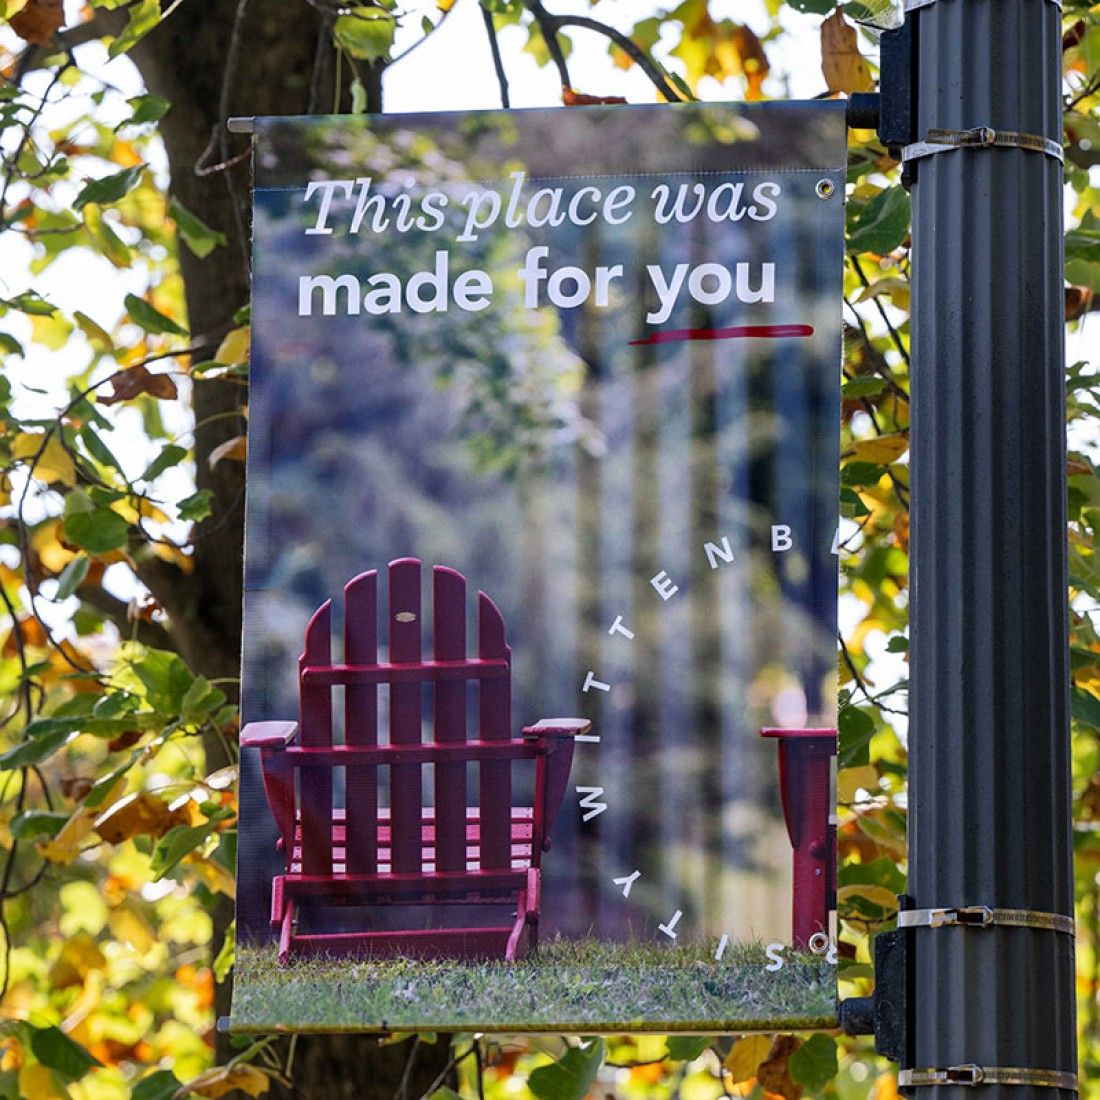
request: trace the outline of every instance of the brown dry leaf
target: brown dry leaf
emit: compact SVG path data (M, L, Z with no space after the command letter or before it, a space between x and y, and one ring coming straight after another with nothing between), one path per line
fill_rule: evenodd
M30 616L22 616L16 623L0 648L0 656L8 658L17 657L21 641L23 647L44 647L48 641L45 629L36 617Z
M88 793L94 785L95 779L91 777L78 776L62 778L58 783L63 796L74 801L81 801Z
M172 399L178 396L178 390L172 378L163 373L153 374L144 366L138 365L125 370L111 379L112 393L98 396L98 402L105 405L110 405L145 394L162 399Z
M107 843L118 844L137 835L159 836L165 833L170 816L168 805L160 797L144 792L132 794L120 800L96 821L95 829Z
M769 64L763 46L758 37L750 28L744 25L738 25L732 35L732 42L739 56L741 68L747 81L746 98L751 101L761 99L763 95L762 86L769 72Z
M782 1097L786 1100L800 1100L803 1088L790 1077L788 1060L801 1044L799 1039L792 1035L780 1035L775 1037L767 1057L760 1065L756 1076L759 1084L766 1092Z
M733 1046L723 1062L725 1067L735 1084L755 1077L762 1062L767 1058L772 1046L772 1036L754 1034L742 1037Z
M226 459L244 462L247 454L246 439L244 435L238 435L227 440L212 450L208 458L208 464L211 469L220 461Z
M271 1078L266 1072L250 1065L244 1064L230 1067L217 1067L207 1071L190 1081L174 1094L173 1100L179 1100L190 1095L204 1097L217 1100L238 1088L250 1097L258 1097L269 1091L271 1084Z
M568 106L610 104L624 104L628 101L624 97L616 96L598 96L577 92L570 88L563 86L562 93L563 105Z
M50 44L54 35L64 24L63 0L29 0L22 9L10 17L10 25L15 32L28 43L45 46Z
M1071 285L1066 287L1064 291L1065 309L1065 320L1068 322L1076 319L1082 315L1090 308L1095 293L1088 287L1076 285Z
M843 92L847 93L872 91L874 86L868 66L858 50L856 29L844 19L843 11L838 8L834 13L823 21L820 32L822 63L822 71L830 93Z

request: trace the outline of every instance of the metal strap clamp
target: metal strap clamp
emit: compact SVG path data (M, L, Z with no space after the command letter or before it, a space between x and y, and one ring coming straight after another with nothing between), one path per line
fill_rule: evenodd
M1059 914L1017 909L999 909L986 906L966 906L962 907L904 910L898 913L897 924L899 928L910 927L924 927L937 928L957 926L980 928L1003 926L1030 928L1054 931L1069 935L1075 935L1075 923L1073 918Z
M902 150L902 162L905 163L938 153L950 151L960 148L974 148L1011 147L1044 153L1060 162L1064 162L1064 150L1058 142L1039 135L1003 130L999 131L988 127L976 127L968 130L928 129L924 140L904 146Z
M904 10L907 12L921 8L930 6L940 1L938 0L904 0ZM1061 11L1063 5L1062 0L1047 0L1045 1L1051 3Z
M942 1069L904 1069L899 1071L898 1084L899 1088L927 1086L953 1086L976 1087L983 1085L1017 1085L1078 1091L1078 1080L1076 1074L1061 1071L1012 1067L985 1067L974 1064L962 1064Z

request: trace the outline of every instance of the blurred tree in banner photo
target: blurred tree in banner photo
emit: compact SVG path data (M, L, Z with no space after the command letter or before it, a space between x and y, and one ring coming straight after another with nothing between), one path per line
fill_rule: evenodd
M2 1098L229 1096L587 1097L896 1096L895 1075L867 1041L820 1035L494 1039L427 1035L393 1044L347 1035L230 1040L214 1031L232 980L236 749L249 306L249 139L225 131L226 116L573 104L616 95L630 100L821 98L874 89L877 80L875 6L815 0L480 0L338 3L334 0L73 0L0 0L0 354L0 1090ZM909 201L894 163L870 131L852 131L850 152L842 444L839 954L842 995L870 991L870 938L891 924L905 876L909 284ZM1100 8L1064 0L1070 555L1082 1090L1100 1097L1100 580L1095 541L1100 512L1095 416L1100 410L1100 376L1084 352L1100 289Z

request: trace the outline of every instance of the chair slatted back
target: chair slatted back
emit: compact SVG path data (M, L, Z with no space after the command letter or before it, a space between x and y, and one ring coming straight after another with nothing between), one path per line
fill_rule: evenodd
M374 874L377 869L377 821L378 813L377 768L371 765L349 764L346 771L345 805L354 808L354 813L345 815L346 868L351 874ZM344 624L344 660L348 665L371 664L377 662L377 571L371 570L354 578L344 588L345 609ZM350 684L345 686L345 744L362 746L376 746L378 742L378 689L376 684Z
M406 557L389 563L387 578L387 660L378 659L378 572L361 573L344 587L344 664L331 663L331 604L327 600L309 622L300 661L300 757L289 751L299 773L301 869L305 875L331 876L336 869L354 875L465 871L475 851L481 871L512 868L512 759L533 756L531 748L513 741L511 726L510 655L501 614L488 595L477 594L477 657L467 657L466 580L459 572L441 566L432 569L432 658L423 655L421 562ZM433 760L431 751L425 753L434 768L434 811L427 814L422 805L423 762L387 762L379 742L379 683L389 690L389 745L434 748L468 743L466 684L478 684L478 725L473 741L514 743L500 759L482 759L479 764L479 804L476 811L468 809L467 761L452 751ZM308 761L308 749L333 749L332 687L344 686L345 748L334 750L345 770L345 808L342 815L333 808L333 751L323 765ZM422 685L432 683L434 740L424 741ZM379 772L389 767L389 814L379 809Z
M308 766L300 769L299 784L301 807L302 868L306 875L332 875L332 824L333 794L332 769L324 766ZM308 684L300 673L300 742L304 748L324 748L332 745L332 712L331 689L323 686ZM325 601L311 619L307 627L303 652L299 660L301 674L307 667L329 665L331 661L331 601Z

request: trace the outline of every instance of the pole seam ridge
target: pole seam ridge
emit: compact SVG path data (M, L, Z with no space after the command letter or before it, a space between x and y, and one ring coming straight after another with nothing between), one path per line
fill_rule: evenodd
M904 11L909 12L931 6L936 3L940 2L940 0L904 0ZM1060 10L1064 9L1062 0L1045 0L1045 2L1051 3Z

